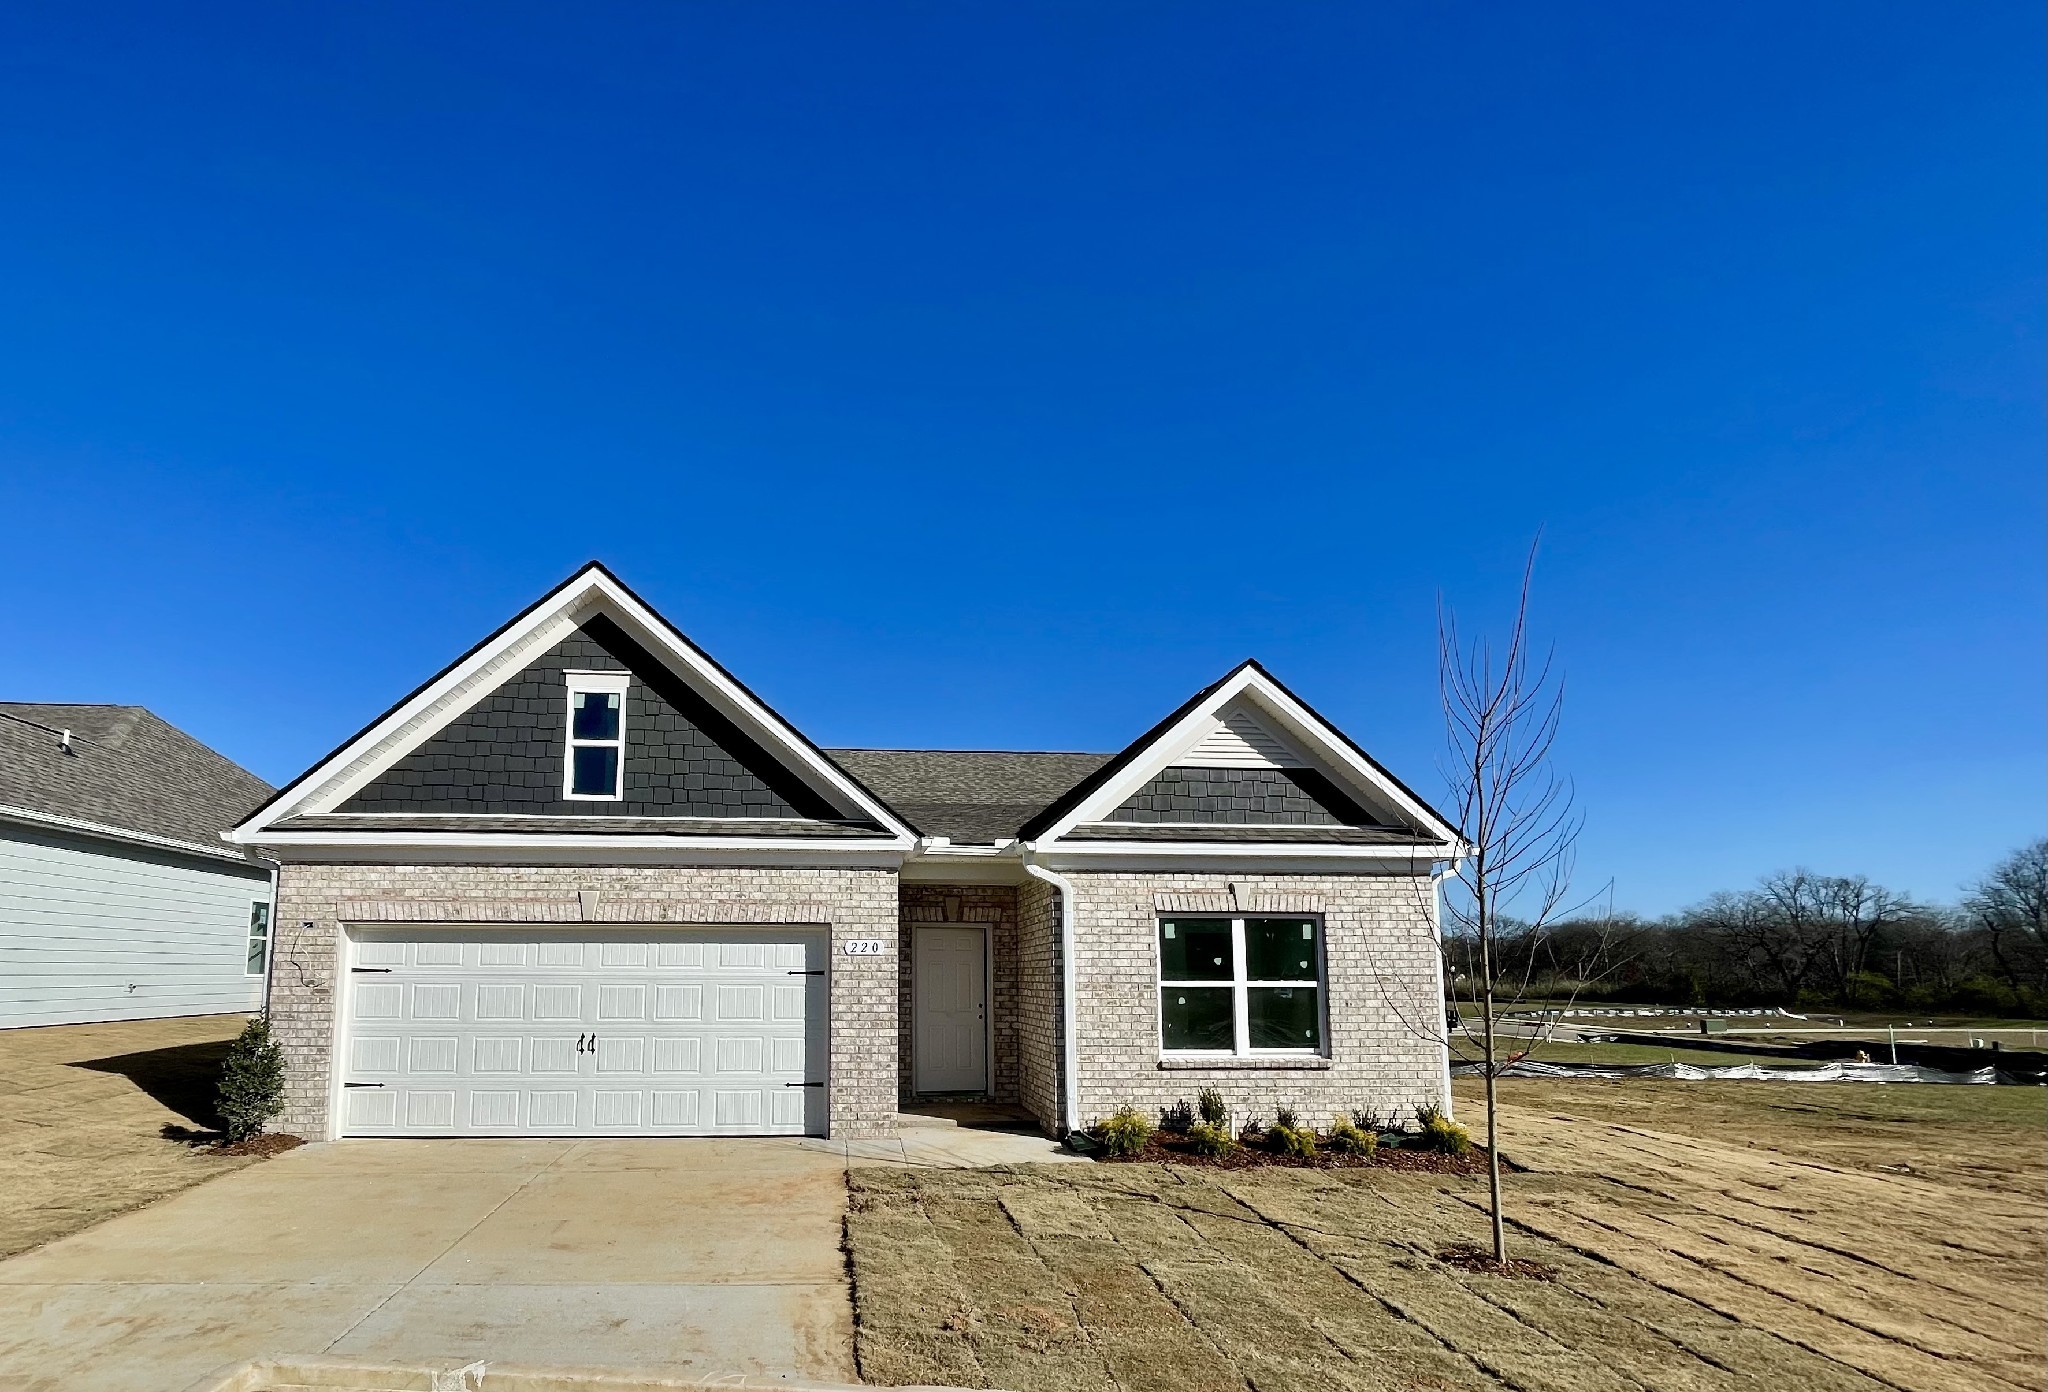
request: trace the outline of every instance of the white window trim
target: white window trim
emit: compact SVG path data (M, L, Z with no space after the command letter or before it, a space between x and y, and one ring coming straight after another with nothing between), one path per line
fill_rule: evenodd
M618 802L623 800L626 730L626 697L631 681L631 673L614 672L568 671L564 673L567 686L562 792L565 800ZM575 700L579 694L615 694L620 697L616 738L605 740L578 739L574 734ZM574 755L577 748L615 748L617 755L613 790L608 794L579 793L574 790Z
M1228 979L1166 979L1163 974L1163 953L1158 945L1165 921L1214 920L1224 917L1216 914L1157 914L1154 919L1155 979L1154 1007L1157 1015L1158 1041L1161 1056L1179 1059L1227 1059L1285 1057L1326 1057L1329 1040L1328 992L1326 979L1327 925L1321 914L1261 914L1249 916L1312 921L1317 929L1316 979L1274 980L1247 978L1246 916L1229 917L1233 975ZM1217 989L1226 987L1232 990L1234 1047L1230 1050L1168 1048L1164 1036L1164 1003L1160 993L1170 988ZM1296 988L1311 987L1317 991L1319 1045L1314 1048L1252 1048L1249 1038L1248 991L1264 987Z
M245 941L245 976L258 977L266 974L269 962L271 947L271 904L266 900L252 900L250 916ZM262 944L261 964L253 968L247 966L247 949L258 943ZM259 921L261 925L260 933L258 927Z

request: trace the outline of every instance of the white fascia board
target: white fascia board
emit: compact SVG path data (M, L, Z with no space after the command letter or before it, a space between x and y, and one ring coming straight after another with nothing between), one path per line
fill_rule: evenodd
M308 833L271 835L263 844L270 855L290 863L505 864L677 866L726 866L897 869L903 861L903 850L891 843L869 840L859 843L785 839L722 838L717 841L625 836L571 837L510 836L486 839L476 836L417 835L377 837L359 841Z
M1442 847L1319 848L1311 852L1298 845L1079 846L1064 843L1048 847L1033 857L1041 864L1058 871L1201 873L1403 874L1426 875L1448 854Z
M73 832L101 839L140 846L165 849L232 863L246 868L262 869L247 853L232 849L227 845L209 845L156 835L95 822L6 805L0 805L0 822L11 822L34 827Z
M457 847L483 851L511 848L557 849L596 848L606 846L700 850L791 851L808 849L902 855L912 846L907 839L780 837L706 837L616 834L531 834L511 832L417 832L273 831L260 836L260 845L279 847L311 846L401 850L432 847Z
M1284 735L1346 775L1369 795L1368 800L1382 803L1416 825L1455 844L1457 832L1392 781L1316 717L1250 665L1239 670L1154 742L1151 748L1042 834L1040 845L1056 846L1079 825L1103 820L1159 772L1181 757L1213 728L1218 712L1233 702L1244 698L1279 725Z
M478 648L302 777L287 798L270 803L224 838L245 845L275 839L266 829L292 814L328 811L497 688L499 672L545 648L596 612L606 611L638 636L722 714L763 736L766 744L909 844L912 831L820 754L785 721L761 704L668 624L594 565L572 578L529 613Z

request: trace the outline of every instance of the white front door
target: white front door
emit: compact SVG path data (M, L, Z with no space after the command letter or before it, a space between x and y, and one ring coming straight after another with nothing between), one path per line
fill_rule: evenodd
M345 1037L341 1052L343 1134L359 1136L448 1135L506 1136L823 1134L826 1118L826 953L822 934L787 930L545 930L510 928L360 929L352 938Z
M987 1091L986 936L981 928L921 927L914 929L913 992L914 1090L923 1093Z

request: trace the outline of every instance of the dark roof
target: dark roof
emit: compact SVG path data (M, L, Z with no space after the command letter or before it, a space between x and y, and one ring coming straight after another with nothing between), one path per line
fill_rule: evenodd
M506 815L415 815L384 813L346 813L292 816L273 824L278 831L349 830L539 834L840 838L890 838L891 833L873 823L760 818Z
M217 855L242 859L219 838L271 793L270 785L139 706L0 702L0 805L184 843ZM64 752L59 732L72 731L71 753Z
M1016 837L1022 824L1111 759L1100 753L872 749L828 749L823 752L923 833L965 844L985 844Z

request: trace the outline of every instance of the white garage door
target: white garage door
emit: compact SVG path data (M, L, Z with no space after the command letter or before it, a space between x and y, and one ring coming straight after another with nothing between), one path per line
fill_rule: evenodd
M826 958L823 934L788 930L541 931L468 928L447 930L360 930L352 936L343 1058L342 1131L352 1136L491 1136L823 1134L826 1120Z

